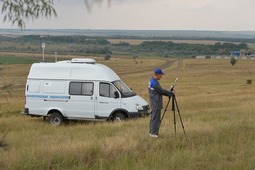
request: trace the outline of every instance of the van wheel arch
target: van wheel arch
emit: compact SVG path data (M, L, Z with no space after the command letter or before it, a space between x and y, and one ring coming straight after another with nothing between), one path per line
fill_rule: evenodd
M127 119L128 117L128 116L127 112L126 112L122 110L117 110L119 111L114 111L116 112L112 113L111 120L114 121L122 121Z
M62 125L65 121L65 119L61 112L57 110L51 110L48 114L49 117L48 120L51 125L56 126Z

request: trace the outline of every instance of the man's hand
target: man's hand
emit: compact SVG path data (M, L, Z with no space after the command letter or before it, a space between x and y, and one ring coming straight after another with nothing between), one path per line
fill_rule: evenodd
M177 92L173 89L172 92L174 94Z

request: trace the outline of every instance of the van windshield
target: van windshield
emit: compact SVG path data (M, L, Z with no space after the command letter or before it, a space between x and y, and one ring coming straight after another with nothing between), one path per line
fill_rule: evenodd
M137 95L123 82L124 81L118 80L113 82L112 82L116 88L120 91L124 98L125 97L129 97Z

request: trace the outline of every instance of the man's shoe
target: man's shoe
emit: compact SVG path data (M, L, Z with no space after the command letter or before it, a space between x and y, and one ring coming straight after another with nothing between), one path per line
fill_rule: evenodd
M158 135L150 134L149 132L149 136L153 138L158 138Z

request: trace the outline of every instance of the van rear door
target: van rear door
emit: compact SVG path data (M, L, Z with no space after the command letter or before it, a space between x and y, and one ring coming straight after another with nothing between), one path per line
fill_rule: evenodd
M74 118L79 119L79 118L83 119L90 118L95 118L95 101L94 86L94 82L70 82L69 85L69 89L70 99L66 107L66 113L68 118Z

